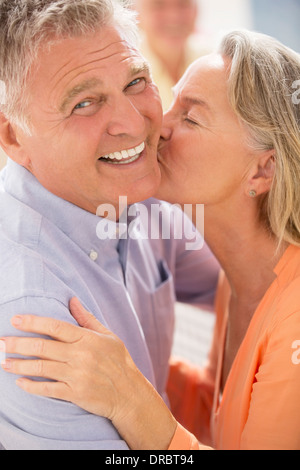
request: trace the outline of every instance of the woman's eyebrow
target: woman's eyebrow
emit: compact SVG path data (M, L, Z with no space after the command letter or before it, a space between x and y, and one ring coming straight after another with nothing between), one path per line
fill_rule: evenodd
M199 98L191 96L181 96L181 101L185 104L191 106L195 106L200 107L210 112L211 112L211 109L207 102Z
M69 104L80 94L85 91L102 85L104 83L98 78L91 78L82 82L70 89L66 92L59 107L59 111L63 113L65 112Z
M178 90L178 85L175 85L172 89L174 99L177 97L183 105L187 107L191 107L194 106L199 107L211 113L212 113L212 110L208 103L199 97L194 94L184 94L184 92Z

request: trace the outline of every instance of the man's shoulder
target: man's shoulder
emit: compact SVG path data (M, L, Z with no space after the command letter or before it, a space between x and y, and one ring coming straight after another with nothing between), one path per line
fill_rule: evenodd
M43 292L43 261L40 255L30 248L15 242L4 237L0 229L0 283L1 287L0 304L6 303L13 299L21 296L30 294L39 295Z
M42 266L42 261L36 249L39 243L42 220L42 216L25 204L19 199L10 195L3 187L3 183L0 179L0 281L2 287L0 297L0 303L5 296L9 296L11 291L30 281L34 285L38 288L42 280L41 272Z
M51 225L43 215L4 190L0 183L0 283L1 287L0 294L0 305L25 297L51 296L56 293L60 294L60 285L63 278L63 269L59 261L60 253L58 253L59 245L57 241L59 232L55 225Z
M64 269L53 259L44 252L46 250L40 250L38 244L30 246L8 238L0 229L0 283L1 287L0 294L0 306L24 297L25 298L54 298L60 300L66 298L66 293L69 289L65 281Z

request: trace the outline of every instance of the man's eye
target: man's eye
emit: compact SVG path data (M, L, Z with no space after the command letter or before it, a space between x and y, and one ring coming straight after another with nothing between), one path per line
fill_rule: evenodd
M89 100L85 100L87 101L83 101L79 103L75 106L74 110L83 109L91 105L91 101Z
M128 84L127 88L130 87L131 87L140 83L143 79L139 78L138 78L134 80Z
M135 79L128 84L125 90L135 92L140 92L144 90L147 82L145 78L138 78L136 79Z
M72 112L72 115L84 116L88 117L93 115L100 109L101 105L103 102L101 99L97 101L93 99L87 99L78 103L74 108Z

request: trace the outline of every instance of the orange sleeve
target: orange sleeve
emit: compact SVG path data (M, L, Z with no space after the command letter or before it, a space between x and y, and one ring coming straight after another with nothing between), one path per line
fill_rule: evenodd
M212 450L211 448L201 445L198 441L195 436L194 436L185 429L178 423L176 431L169 447L168 450Z
M299 398L300 382L300 314L299 310L281 321L269 332L269 336L261 362L255 377L256 381L253 385L248 419L241 438L241 449L273 450L300 450L300 402Z
M208 371L179 360L173 359L170 365L170 371L167 390L172 412L177 421L196 436L203 444L211 445L210 425L211 413L213 403L214 389L214 382L210 379Z

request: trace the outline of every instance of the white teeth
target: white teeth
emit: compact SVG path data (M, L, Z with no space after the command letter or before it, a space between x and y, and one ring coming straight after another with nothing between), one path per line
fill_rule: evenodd
M111 164L118 165L124 165L132 163L137 160L139 159L140 155L141 154L139 154L132 157L129 159L122 161L114 161L110 162Z
M136 155L136 151L134 147L133 149L128 150L127 153L128 151L128 156L131 157L135 156Z
M140 153L144 150L145 146L144 142L142 143L137 147L135 148L136 152L136 153Z
M111 157L113 157L113 158L118 160L122 160L122 154L119 152L115 152L113 155L112 153L110 157L112 159Z
M102 157L103 159L112 160L117 160L117 162L111 162L116 164L120 162L121 163L131 163L139 158L140 154L145 148L145 143L143 142L138 146L134 148L127 150L123 150L119 152L115 152L104 156ZM126 162L122 162L122 160L126 160ZM130 157L130 160L127 159Z

